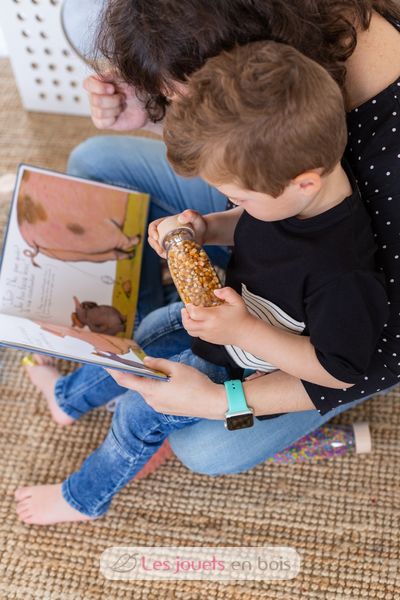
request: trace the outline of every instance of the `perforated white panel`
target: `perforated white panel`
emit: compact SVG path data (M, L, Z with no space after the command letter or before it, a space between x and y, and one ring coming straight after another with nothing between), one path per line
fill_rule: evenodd
M62 0L0 0L0 16L14 73L24 107L29 110L80 115L90 115L87 95L82 86L83 79L89 74L90 70L75 52L65 37L61 23Z

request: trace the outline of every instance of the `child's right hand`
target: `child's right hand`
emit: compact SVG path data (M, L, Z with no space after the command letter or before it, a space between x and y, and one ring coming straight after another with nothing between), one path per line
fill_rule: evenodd
M183 224L181 225L190 223L195 233L195 239L198 244L202 246L205 242L207 229L207 221L203 215L197 211L188 209L178 215L178 221ZM148 228L148 240L149 244L161 258L166 258L166 252L159 242L158 225L166 218L164 217L151 222Z

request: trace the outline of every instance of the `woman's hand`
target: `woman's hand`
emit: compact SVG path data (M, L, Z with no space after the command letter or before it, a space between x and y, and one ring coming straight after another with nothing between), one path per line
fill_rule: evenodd
M128 131L144 127L148 121L148 115L143 105L136 96L134 88L123 82L115 81L115 77L112 72L106 72L101 77L97 75L93 75L85 79L83 85L84 89L88 92L92 119L95 126L100 129L110 129L116 131Z
M178 220L182 225L187 224L191 225L195 233L195 239L201 246L205 243L207 228L207 220L202 214L195 210L187 209L178 215ZM161 258L166 258L166 253L159 243L159 236L157 226L167 217L164 217L151 222L148 228L148 240L149 244Z
M205 375L193 367L163 359L147 357L144 362L147 367L166 373L171 378L168 382L151 379L115 370L107 369L107 371L115 380L121 386L138 392L153 409L164 414L211 419L215 420L224 418L227 407L224 387L214 383Z

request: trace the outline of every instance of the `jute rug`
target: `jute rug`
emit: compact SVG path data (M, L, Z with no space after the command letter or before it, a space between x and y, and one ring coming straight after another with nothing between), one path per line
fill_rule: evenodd
M339 422L346 423L361 419L370 421L374 447L372 455L346 457L319 464L282 466L260 465L246 474L212 478L191 473L175 459L170 460L148 478L132 483L117 497L108 516L98 522L44 528L20 524L14 515L13 494L18 485L58 481L79 466L84 457L101 442L109 426L110 414L99 410L67 430L54 425L47 414L43 400L30 384L19 366L20 353L1 349L0 381L0 599L38 600L157 599L252 599L291 600L297 598L333 600L360 598L394 600L399 597L400 443L400 390L369 401L342 416ZM291 581L236 584L219 584L207 582L114 582L105 580L99 572L99 558L104 549L113 545L208 546L292 546L301 554L302 566L299 576ZM96 133L88 119L25 113L21 107L7 61L0 61L0 175L15 168L22 161L63 170L69 150L84 138ZM5 224L6 210L2 208L1 225Z

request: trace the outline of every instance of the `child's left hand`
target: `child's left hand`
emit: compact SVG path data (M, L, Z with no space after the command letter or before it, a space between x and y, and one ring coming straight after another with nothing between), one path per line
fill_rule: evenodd
M198 337L207 342L224 345L229 344L239 345L246 334L246 331L254 317L248 311L246 305L242 298L236 291L229 287L214 290L215 295L225 302L219 306L213 307L200 307L189 304L182 311L182 319L183 325L189 334L193 337Z

